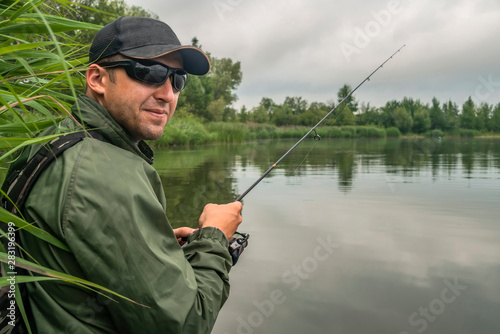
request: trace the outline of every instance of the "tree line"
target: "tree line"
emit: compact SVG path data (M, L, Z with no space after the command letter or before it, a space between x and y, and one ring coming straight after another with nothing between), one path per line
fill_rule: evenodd
M461 107L453 101L441 102L436 98L432 99L431 103L424 103L417 99L406 97L401 100L391 100L381 107L374 107L364 103L360 106L352 95L328 118L323 124L340 126L349 125L373 125L387 128L396 127L403 134L411 133L422 134L432 130L438 130L449 133L459 129L472 130L482 132L500 132L500 103L492 105L484 102L477 105L470 96ZM286 97L282 104L275 103L271 98L263 97L258 106L248 111L243 109L239 116L240 121L273 124L277 126L313 126L335 107L335 102L327 103L316 102L310 103L300 97ZM338 103L344 99L351 91L351 87L347 84L338 90Z

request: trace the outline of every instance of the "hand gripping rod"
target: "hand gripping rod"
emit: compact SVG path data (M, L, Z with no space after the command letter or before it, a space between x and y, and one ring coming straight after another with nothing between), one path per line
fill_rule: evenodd
M264 173L246 190L235 200L240 201L256 186L275 168L276 168L279 163L288 155L304 140L327 118L341 105L360 87L367 81L369 81L371 76L377 72L381 68L401 50L406 45L404 45L395 52L388 58L368 76L356 87L336 106L330 111L314 126L296 143Z

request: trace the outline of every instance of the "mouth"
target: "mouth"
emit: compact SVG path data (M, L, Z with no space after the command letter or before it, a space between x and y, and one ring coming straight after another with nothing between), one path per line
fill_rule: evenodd
M147 113L155 117L162 118L166 117L168 116L168 112L166 110L160 109L144 109Z

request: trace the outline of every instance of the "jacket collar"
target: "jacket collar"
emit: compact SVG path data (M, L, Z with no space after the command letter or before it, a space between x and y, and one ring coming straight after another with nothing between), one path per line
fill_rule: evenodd
M78 98L72 109L72 114L84 124L87 128L98 129L109 142L114 145L138 155L148 162L150 164L152 164L154 160L154 152L143 140L136 144L127 134L123 128L115 121L104 107L96 101L88 96L81 94Z

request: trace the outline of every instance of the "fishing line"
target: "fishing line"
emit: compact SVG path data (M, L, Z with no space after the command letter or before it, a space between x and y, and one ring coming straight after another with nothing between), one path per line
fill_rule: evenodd
M380 65L357 86L341 101L332 109L314 126L298 141L280 158L265 172L246 190L235 200L240 201L256 186L287 156L303 141L314 131L316 134L315 139L317 135L316 128L327 118L340 106L360 87L367 81L369 81L371 76L377 72L381 68L399 52L406 45L403 45Z
M304 157L303 159L297 167L293 170L292 175L293 177L297 171L302 165L306 159L315 147L319 141L320 139L317 140L315 138L315 143L314 144L308 152ZM318 136L318 138L320 138L319 135L316 134L315 137Z

